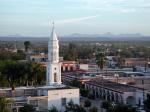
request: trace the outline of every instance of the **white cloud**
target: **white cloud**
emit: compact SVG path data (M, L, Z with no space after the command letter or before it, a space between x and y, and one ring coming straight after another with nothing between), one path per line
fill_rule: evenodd
M75 18L71 18L59 20L51 19L47 20L47 22L43 21L41 22L40 26L47 26L52 25L53 21L54 21L56 26L62 25L66 24L64 25L71 23L69 24L80 23L83 21L90 20L98 17L100 16L87 16L85 17ZM49 22L49 20L50 20L50 21ZM49 23L49 24L48 25L48 23Z
M140 8L144 9L141 11L148 11L146 10L150 8L150 1L146 0L75 0L75 3L74 1L66 0L66 1L70 2L69 1L75 4L78 4L79 5L81 9L87 10L100 11L112 12L116 12L129 13L138 12L138 10L142 9ZM78 7L73 7L76 8L80 8Z
M87 20L93 19L99 16L87 16L87 17L73 18L62 20L55 21L57 22L55 23L59 25L62 24L71 23L75 23Z
M121 9L121 12L124 13L131 13L136 11L136 9L132 8L130 9Z

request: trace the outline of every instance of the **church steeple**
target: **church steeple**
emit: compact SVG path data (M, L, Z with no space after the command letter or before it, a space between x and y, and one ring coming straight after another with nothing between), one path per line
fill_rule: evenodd
M48 57L47 72L47 85L61 84L61 64L59 62L59 43L56 32L55 33L55 29L54 22L52 28L51 36L48 43Z
M58 40L55 30L55 25L53 21L52 26L53 24L52 29L51 37L53 37L50 39L54 40Z
M48 47L48 59L50 62L57 63L59 62L59 43L57 35L55 31L55 29L54 22L52 28L51 36L49 40Z

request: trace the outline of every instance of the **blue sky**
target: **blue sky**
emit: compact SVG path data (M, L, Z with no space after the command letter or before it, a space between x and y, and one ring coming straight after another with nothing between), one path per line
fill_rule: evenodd
M51 24L54 19L55 23L56 29L58 35L68 35L73 33L92 34L100 34L108 32L111 32L115 34L126 33L141 33L144 35L150 35L150 0L0 0L0 35L11 35L34 36L50 36Z

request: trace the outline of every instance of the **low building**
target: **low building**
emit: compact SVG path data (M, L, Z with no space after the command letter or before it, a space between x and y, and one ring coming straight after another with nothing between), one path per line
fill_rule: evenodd
M59 57L59 61L61 62L61 71L64 72L71 72L77 69L77 62L75 61L65 61L64 62L63 57ZM48 55L46 54L40 53L42 54L31 55L30 57L30 61L35 62L40 64L44 67L47 67Z
M134 67L138 66L145 67L145 66L148 62L146 59L142 58L125 58L123 61L123 65L121 66L126 67Z
M30 61L39 63L42 62L46 62L48 58L48 56L46 54L42 53L40 54L36 55L38 54L34 55L31 55L29 59L30 59Z
M108 68L115 68L117 64L117 62L115 60L116 57L114 56L107 56L107 64Z
M112 101L118 103L122 103L134 106L139 105L139 106L143 105L143 90L140 88L135 87L127 85L116 83L100 79L94 79L92 80L91 80L87 82L85 82L85 88L90 90L93 95L98 98L100 98L107 101Z
M72 72L76 70L77 68L77 62L75 61L61 61L61 71L64 72Z
M12 88L0 89L0 97L5 97L11 99L13 102L14 103L10 105L10 108L14 109L22 107L25 104L29 104L33 105L34 109L35 107L37 111L38 110L42 111L47 110L51 107L54 106L59 110L65 109L66 104L72 100L75 104L79 104L79 89L63 85L59 86L55 86L57 87L52 86L34 87L18 87L13 91L10 89Z
M44 53L39 53L41 54L36 54L30 55L29 60L33 62L40 63L42 63L47 62L48 58L48 55ZM63 57L59 57L59 61L63 61Z
M79 64L79 69L88 71L89 72L98 72L100 70L97 64L91 63L87 64Z

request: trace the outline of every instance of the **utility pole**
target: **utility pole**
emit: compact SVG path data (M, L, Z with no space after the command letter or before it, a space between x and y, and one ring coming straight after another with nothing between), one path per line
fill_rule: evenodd
M143 103L145 100L145 96L144 83L144 79L142 79L143 91Z

